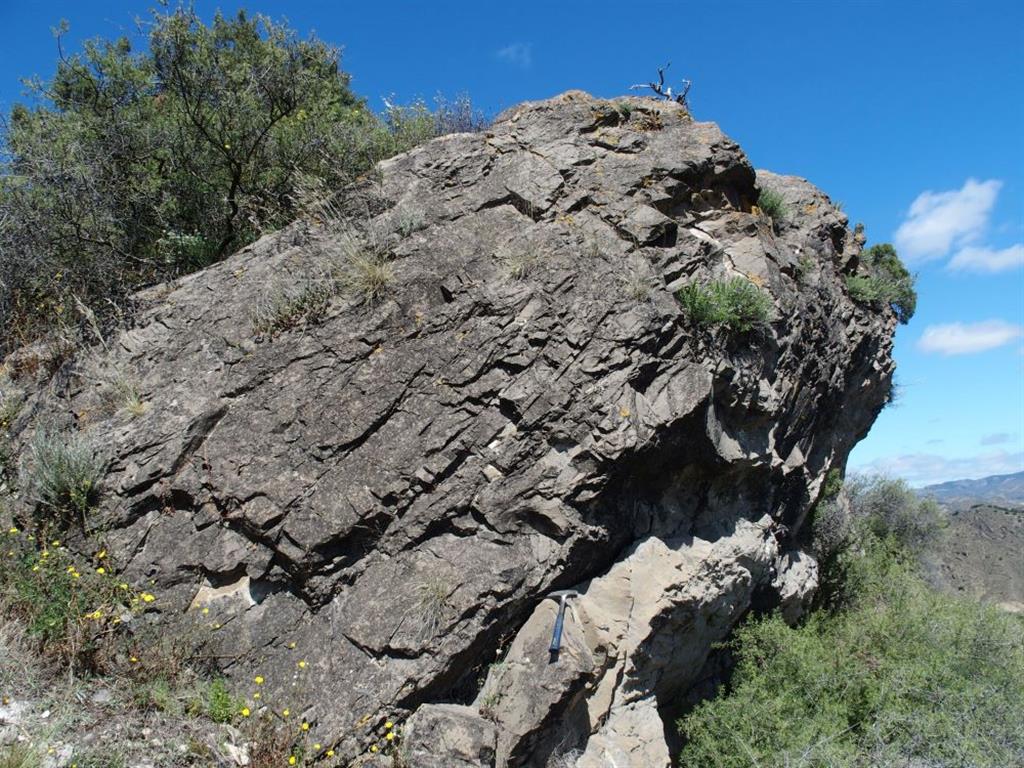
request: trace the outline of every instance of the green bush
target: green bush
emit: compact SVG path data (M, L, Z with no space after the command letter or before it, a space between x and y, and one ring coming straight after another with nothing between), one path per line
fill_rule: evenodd
M771 308L771 300L765 292L749 280L740 276L725 280L715 280L705 285L691 283L681 288L677 293L678 299L688 318L700 326L725 326L731 331L737 333L747 332L768 320Z
M759 209L766 215L777 222L785 220L788 214L788 209L781 194L773 190L765 188L760 191L757 204Z
M1020 714L1024 709L1024 623L1017 617L983 605L932 592L898 548L871 537L864 553L851 564L859 588L856 604L838 613L818 612L799 628L789 628L778 616L748 621L735 635L737 666L726 695L701 704L678 723L686 740L679 765L736 768L754 766L892 766L921 765L999 768L1024 762L1024 731L1020 727Z
M85 516L97 499L99 484L106 462L89 440L78 434L54 435L44 429L38 429L28 448L28 459L22 484L42 511L57 518L51 522L67 522L75 518L84 521Z
M466 98L428 108L422 101L406 107L389 103L383 116L376 115L349 89L349 76L340 69L340 51L315 38L299 39L294 31L263 16L217 14L208 26L187 5L169 12L155 11L146 45L136 52L127 39L87 41L81 52L61 57L52 81L31 81L34 104L14 106L3 132L4 159L0 165L0 267L0 354L57 326L78 324L75 298L112 318L134 288L196 270L233 252L263 233L293 220L303 205L303 188L313 178L331 192L370 170L374 163L442 133L480 129L485 123Z
M861 262L864 273L847 276L846 282L851 298L857 302L873 305L888 306L895 312L899 323L906 324L912 318L916 309L917 296L914 286L915 280L900 260L894 248L889 244L879 244L865 250L861 255Z

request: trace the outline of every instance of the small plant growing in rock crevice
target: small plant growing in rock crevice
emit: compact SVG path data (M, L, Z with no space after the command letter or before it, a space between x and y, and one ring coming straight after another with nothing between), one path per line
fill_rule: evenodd
M767 322L770 316L771 300L763 290L746 278L736 277L726 280L714 280L707 284L691 283L681 288L676 295L687 317L699 326L725 326L733 333L746 333Z
M846 277L846 284L851 297L856 302L871 305L888 305L896 315L898 321L902 324L908 323L916 309L917 294L914 287L915 279L904 266L891 244L879 244L867 249L861 254L861 264L865 274L850 275Z
M783 221L787 218L788 213L788 209L781 194L771 189L762 189L759 194L757 205L761 212L772 219L776 223Z
M86 515L97 500L100 480L106 465L106 460L88 439L78 434L55 435L41 428L36 433L28 447L28 463L24 472L23 484L40 509L57 517L63 524L76 517L83 522Z
M452 591L452 586L444 577L434 575L428 578L418 584L416 588L418 599L418 606L422 620L421 631L421 636L426 639L434 636L440 628L447 605L448 598Z

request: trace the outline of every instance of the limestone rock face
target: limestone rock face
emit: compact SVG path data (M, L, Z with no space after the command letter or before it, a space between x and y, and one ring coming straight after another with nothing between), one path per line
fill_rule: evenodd
M126 576L158 595L147 617L174 631L199 626L199 641L243 690L256 671L267 679L264 695L312 723L312 737L348 762L392 721L410 720L409 747L423 766L668 766L669 755L659 714L694 682L712 643L725 637L757 595L773 593L793 616L813 587L813 563L798 551L797 534L829 468L841 467L886 400L893 369L891 311L868 311L849 300L843 276L855 268L860 246L830 199L803 180L755 172L740 149L713 124L694 122L681 106L642 98L607 101L574 92L509 110L485 133L446 136L384 163L340 207L264 238L224 262L138 297L144 308L134 327L112 340L98 367L134 381L145 410L105 407L104 380L72 373L32 398L21 439L42 423L79 429L110 456L99 509L89 520ZM766 325L742 335L696 325L682 311L674 292L686 283L745 276L769 294L773 311ZM314 314L298 311L352 252L354 240L387 256L393 278L375 303L343 289L330 293ZM562 652L547 653L556 605L546 594L573 588ZM787 200L786 220L772 222L755 208L759 185L771 185ZM273 332L261 320L269 313L294 320Z

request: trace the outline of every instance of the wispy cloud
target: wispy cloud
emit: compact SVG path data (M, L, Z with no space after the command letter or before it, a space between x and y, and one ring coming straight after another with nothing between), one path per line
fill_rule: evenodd
M1005 444L1010 442L1014 439L1015 435L1007 432L1001 432L984 435L980 440L980 444L984 446L997 445Z
M1002 183L997 180L980 181L969 178L961 189L942 192L924 191L911 204L907 217L897 230L894 237L895 243L902 256L910 262L921 262L944 257L955 247L962 248L977 240L985 230Z
M914 486L918 486L963 479L975 479L993 475L1014 473L1024 470L1024 452L994 451L966 457L948 457L924 453L915 453L881 458L853 468L857 472L888 475L901 478Z
M942 354L947 356L976 353L1003 346L1024 335L1024 327L1000 320L988 320L971 324L953 323L927 326L921 336L917 345L919 349L925 352Z
M995 273L1014 269L1024 265L1024 244L1018 244L1000 250L984 247L973 246L964 248L955 254L947 266L950 270Z
M529 69L532 65L532 43L526 43L516 42L508 45L500 49L496 52L496 56L499 60L522 69Z

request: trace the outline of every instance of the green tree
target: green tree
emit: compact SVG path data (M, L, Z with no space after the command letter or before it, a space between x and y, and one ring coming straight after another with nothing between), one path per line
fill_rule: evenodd
M128 39L87 41L80 52L66 56L58 40L59 61L52 81L29 81L32 106L16 105L4 125L0 193L0 325L6 329L0 351L31 339L72 316L76 298L102 314L138 286L198 269L231 253L266 231L293 219L310 188L327 195L371 167L377 161L448 130L481 126L465 99L432 112L422 104L390 108L379 118L349 88L349 76L341 70L338 50L315 38L301 39L292 30L263 16L217 14L207 26L191 8L155 12L147 26L148 49L136 52Z

